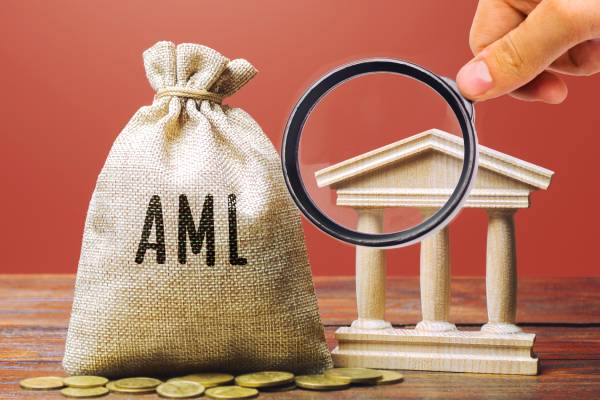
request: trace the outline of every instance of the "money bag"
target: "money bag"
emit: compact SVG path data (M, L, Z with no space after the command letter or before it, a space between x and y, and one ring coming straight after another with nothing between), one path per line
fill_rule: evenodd
M117 376L148 374L172 374L201 371L231 371L284 370L299 373L319 372L332 365L320 319L298 211L285 187L278 154L258 124L243 110L223 104L227 98L248 82L257 72L246 59L229 60L215 50L200 45L159 42L143 53L147 77L156 94L151 105L140 108L117 137L99 175L86 219L63 364L66 373Z

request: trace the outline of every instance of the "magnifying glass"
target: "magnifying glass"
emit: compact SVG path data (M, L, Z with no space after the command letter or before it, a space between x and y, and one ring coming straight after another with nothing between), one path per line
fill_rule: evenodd
M320 230L344 242L356 245L382 248L408 246L445 227L456 215L466 200L476 175L478 156L473 104L461 96L454 81L437 75L415 64L395 59L366 59L347 64L333 70L322 77L307 90L294 107L286 126L282 148L282 163L286 183L292 197L303 214Z

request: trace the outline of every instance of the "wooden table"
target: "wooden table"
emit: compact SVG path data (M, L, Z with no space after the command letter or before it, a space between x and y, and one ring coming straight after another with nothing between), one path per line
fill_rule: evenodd
M600 399L600 278L522 279L519 283L519 322L525 330L538 333L535 350L541 361L541 372L539 376L486 375L405 371L405 382L397 385L373 387L359 387L345 391L325 393L302 391L260 394L261 399L303 398L308 399L363 399L367 398L388 399L420 399L424 398L489 399ZM0 399L58 399L63 398L58 392L29 392L18 389L18 381L26 377L62 374L61 361L72 299L73 277L64 275L0 275ZM321 277L314 279L322 317L330 347L334 345L333 333L338 326L349 324L355 316L354 277ZM452 281L452 303L451 320L464 329L478 329L486 319L485 309L484 282L482 278L459 278ZM387 297L388 303L388 318L396 325L411 325L419 320L419 301L418 280L414 278L394 278L389 280ZM156 395L133 396L111 395L104 398L127 399L157 399Z

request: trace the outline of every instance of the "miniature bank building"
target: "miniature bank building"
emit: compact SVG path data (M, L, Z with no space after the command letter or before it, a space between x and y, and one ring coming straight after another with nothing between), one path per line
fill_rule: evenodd
M384 318L386 266L383 249L356 246L356 289L358 318L348 327L340 327L335 334L338 344L332 353L336 366L441 371L535 375L538 370L538 361L532 353L535 334L522 332L515 323L517 283L514 220L515 211L530 206L530 194L535 190L548 188L554 172L483 146L479 146L479 168L475 182L464 207L485 208L488 214L486 269L486 291L488 322L476 331L460 331L449 319L450 289L449 232L447 227L428 237L421 243L420 274L421 320L414 329L395 329ZM358 214L358 231L381 233L383 228L383 209L390 207L416 207L426 217L443 205L454 188L462 169L463 143L461 138L437 129L431 129L320 170L314 173L319 187L330 187L336 191L336 205L354 208Z

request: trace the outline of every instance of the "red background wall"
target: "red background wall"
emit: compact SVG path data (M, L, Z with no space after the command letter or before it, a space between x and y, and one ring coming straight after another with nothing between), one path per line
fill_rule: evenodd
M289 109L307 85L330 68L351 59L372 56L391 56L410 60L450 77L469 59L468 32L476 1L265 1L178 1L162 2L134 1L3 1L0 17L0 91L0 164L2 224L0 238L2 257L0 272L74 272L77 265L84 219L97 175L118 132L139 107L151 102L153 93L145 78L141 52L159 40L202 43L218 50L230 58L247 57L261 73L228 102L251 113L278 148ZM550 191L535 193L532 208L517 213L519 274L565 276L600 275L597 258L598 192L599 100L600 76L589 78L569 78L570 96L562 106L527 104L506 97L477 106L480 143L556 171ZM482 210L470 210L461 214L451 227L453 271L460 276L484 274L486 218ZM305 223L308 247L315 274L353 274L353 248L331 239ZM418 246L389 251L390 274L418 274Z

